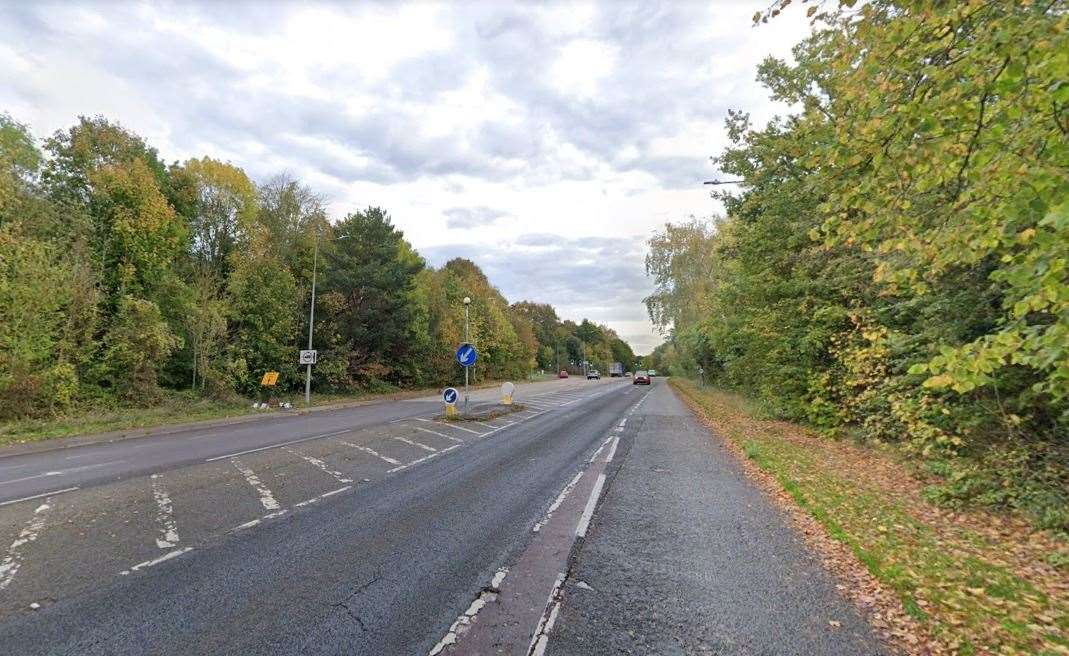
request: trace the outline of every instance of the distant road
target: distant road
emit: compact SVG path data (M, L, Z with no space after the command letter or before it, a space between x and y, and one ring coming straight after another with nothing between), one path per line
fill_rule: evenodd
M435 420L440 404L433 398L384 402L358 407L33 454L0 458L0 651L15 654L413 654L543 653L599 653L582 625L629 611L582 604L569 570L589 566L587 547L648 530L618 518L605 525L598 506L645 504L646 512L657 512L665 492L645 499L628 489L619 497L612 480L651 478L649 454L682 447L669 439L680 424L659 417L666 409L682 417L673 393L659 380L649 389L618 379L591 381L573 379L520 386L515 398L526 410L487 422L455 424ZM692 551L695 541L667 533L642 538ZM821 592L805 597L819 614L838 600ZM819 585L821 573L795 551L775 551L775 558L798 558ZM629 576L643 579L647 560L636 552ZM599 546L596 562L612 570L619 567ZM857 620L835 605L857 641ZM766 612L773 599L732 612ZM798 626L781 627L782 635L813 628L784 615ZM704 605L687 621L710 622ZM663 530L677 516L669 512L655 529ZM835 635L813 644L835 647ZM550 611L562 621L554 635ZM780 561L766 563L773 572L785 565ZM761 505L759 494L743 500Z

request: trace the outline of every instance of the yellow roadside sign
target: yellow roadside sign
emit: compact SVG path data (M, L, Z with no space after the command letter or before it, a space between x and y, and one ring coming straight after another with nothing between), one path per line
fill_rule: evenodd
M261 386L276 386L279 376L279 372L273 371L265 372L261 381Z

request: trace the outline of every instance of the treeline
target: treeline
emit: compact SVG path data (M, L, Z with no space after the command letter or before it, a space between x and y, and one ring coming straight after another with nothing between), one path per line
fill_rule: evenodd
M1069 20L1064 3L982 2L910 3L875 0L852 9L849 2L811 8L816 31L794 49L795 64L769 59L759 69L759 81L798 112L756 128L744 112L731 113L726 125L731 145L715 159L725 182L715 193L727 210L723 218L668 225L651 240L647 268L658 288L646 301L653 321L673 332L650 360L677 373L693 375L702 366L708 381L745 392L774 414L873 441L899 443L945 481L930 492L951 503L970 499L1032 511L1043 526L1069 527ZM784 8L785 0L757 20L767 20Z
M239 167L206 157L167 165L142 138L102 118L86 118L45 140L41 149L25 126L0 113L0 418L41 417L82 405L155 403L168 388L219 398L256 393L264 371L279 371L282 392L299 388L303 381L297 362L298 349L306 347L313 266L317 269L315 390L334 392L453 383L463 378L452 353L464 334L462 298L470 296L470 337L480 350L475 379L523 379L535 368L577 367L581 359L634 361L629 347L605 326L560 320L551 306L524 302L511 306L473 262L457 258L439 269L429 268L382 209L373 207L331 223L321 199L301 182L282 174L258 186Z

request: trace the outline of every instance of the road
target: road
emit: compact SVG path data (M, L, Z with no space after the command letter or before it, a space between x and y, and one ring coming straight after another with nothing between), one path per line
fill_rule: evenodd
M453 424L435 420L440 405L432 398L383 403L29 454L0 454L0 595L0 653L25 654L423 654L634 653L877 653L878 647L811 557L792 539L782 518L747 484L660 379L650 389L619 380L570 380L520 385L515 397L525 410L488 422ZM645 601L634 590L677 567L700 568L707 555L712 569L688 582L703 603L677 607L687 594ZM717 627L720 645L743 645L740 650L710 651L643 621L667 608L672 622ZM716 475L719 467L732 481L712 488L726 495L719 518L698 507L710 499L681 493L702 487L700 477ZM667 456L683 474L674 485L649 467ZM786 590L805 607L784 614L770 598ZM735 530L678 530L678 524L735 521ZM618 588L632 607L590 601ZM722 584L714 584L733 556L748 561ZM779 638L817 650L775 649ZM776 624L773 638L746 634ZM842 631L827 627L828 616L842 623ZM495 392L480 391L475 399L488 401ZM609 548L631 542L633 552Z

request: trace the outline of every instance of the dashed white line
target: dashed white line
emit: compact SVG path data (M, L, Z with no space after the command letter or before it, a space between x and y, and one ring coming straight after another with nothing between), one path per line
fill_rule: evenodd
M490 601L496 598L501 584L508 572L508 568L501 568L494 576L488 589L484 590L469 606L467 610L457 618L451 626L444 637L429 651L429 656L435 656L448 646L456 644L459 635L463 632L465 627L471 624L481 609Z
M606 459L606 463L611 462L615 454L617 447L619 443L619 437L614 437L613 441Z
M342 487L319 495L310 499L300 502L294 504L294 508L307 506L329 497L346 491L353 488L350 484Z
M527 651L529 656L540 656L544 653L550 632L555 622L559 606L559 594L565 579L565 573L560 573L557 578L547 600L544 611L537 624Z
M342 429L344 430L335 431L270 445L205 459L205 462L211 462L262 451L269 450L309 441L321 439L349 432L353 429Z
M475 430L466 428L450 423L428 420L420 418L415 418L420 421L424 421L429 423L433 423L468 432L477 435L483 435L485 434Z
M166 549L175 547L180 540L175 520L173 516L173 504L165 487L164 489L160 474L151 474L153 493L157 506L157 522L160 534L156 539L157 548Z
M12 581L20 568L23 558L20 548L25 545L36 540L39 533L44 527L51 505L46 502L37 507L25 526L9 547L4 560L0 562L0 591L6 589Z
M260 502L266 510L272 511L277 510L281 507L278 501L274 497L270 489L263 484L255 473L250 469L241 464L237 459L230 461L243 475L247 481L260 494Z
M298 456L334 478L341 483L351 483L352 479L346 477L341 472L330 469L326 462L320 459L300 453L288 447L284 448L288 452Z
M383 455L372 449L370 447L354 444L344 440L338 439L337 441L341 443L374 456L392 465L401 465L400 461L390 457Z
M391 469L386 472L388 473L393 473L398 472L431 459L460 447L460 445L458 444L446 448L418 459Z
M10 500L0 503L0 507L40 498L53 496L81 489L76 486L75 487L71 487L44 493L34 495Z
M601 473L597 480L582 514L576 530L576 537L585 537L587 531L599 497L606 478L605 474Z
M576 475L562 490L548 509L542 520L536 523L532 529L532 532L538 532L550 519L555 511L557 510L577 484L584 474L586 470L581 470Z
M405 443L410 445L433 453L439 450L429 446L413 440L398 436L396 436L391 439Z

